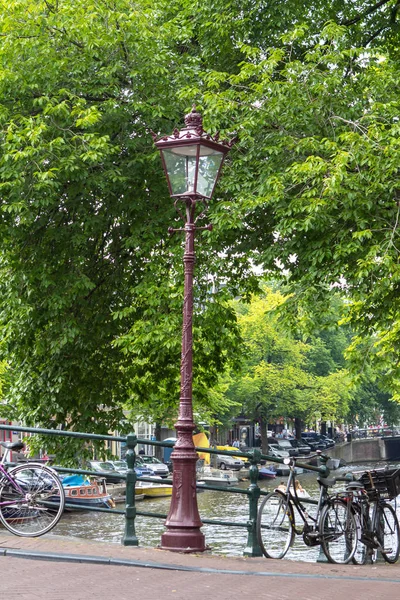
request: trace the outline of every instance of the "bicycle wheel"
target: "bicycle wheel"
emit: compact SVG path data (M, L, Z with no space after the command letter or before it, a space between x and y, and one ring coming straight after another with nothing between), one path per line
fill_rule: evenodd
M367 511L369 511L369 506L361 506L357 503L353 503L353 508L356 522L357 532L357 546L352 560L353 564L364 565L367 561L369 553L369 549L363 541L365 535L368 535L370 528L370 520Z
M32 463L16 467L8 472L14 482L14 486L10 481L4 481L0 490L0 520L9 531L16 535L26 537L36 537L44 534L53 528L60 519L64 509L65 500L64 491L61 483L54 471L43 465Z
M375 521L377 524L377 536L382 548L380 550L385 561L392 564L398 560L400 549L400 536L399 523L394 509L389 503L384 503L377 506L378 515Z
M322 548L329 562L337 564L346 564L351 561L355 553L357 545L357 525L353 511L350 505L338 499L333 499L325 508L321 516L319 528L321 539Z
M272 492L265 497L259 509L257 519L257 531L258 541L263 552L267 558L280 559L284 557L294 539L294 531L292 526L293 520L293 508L284 495L277 492Z

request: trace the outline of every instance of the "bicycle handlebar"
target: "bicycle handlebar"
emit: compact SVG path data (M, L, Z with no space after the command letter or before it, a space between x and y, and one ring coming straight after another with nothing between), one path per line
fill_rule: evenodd
M317 453L313 455L306 457L289 457L290 462L287 464L291 464L298 466L307 470L315 471L321 473L323 472L323 469L327 469L326 465L324 464L320 466L316 466L303 462L299 462L300 459L306 460L310 460L316 458L321 458L326 463L330 457L321 453L319 450Z

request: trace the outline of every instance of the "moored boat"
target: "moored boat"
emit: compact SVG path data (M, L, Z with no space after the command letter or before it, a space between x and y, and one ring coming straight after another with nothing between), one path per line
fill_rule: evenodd
M259 470L259 479L274 479L276 476L276 471L268 467L260 467Z
M142 495L146 498L153 497L167 497L172 495L172 485L154 483L150 483L142 481L138 481L136 485L135 490L135 497L137 498Z
M211 485L221 487L225 487L238 484L239 479L232 471L228 470L215 469L205 465L197 474L197 484L200 485L210 484Z
M79 475L70 475L72 476L61 477L63 487L65 495L66 510L68 510L68 505L75 510L81 506L104 508L114 508L115 504L111 496L107 490L106 483L104 478L88 479Z
M275 472L277 476L288 476L290 471L289 467L283 464L278 464L276 465L268 467ZM300 467L295 467L295 473L296 475L304 473L304 469Z

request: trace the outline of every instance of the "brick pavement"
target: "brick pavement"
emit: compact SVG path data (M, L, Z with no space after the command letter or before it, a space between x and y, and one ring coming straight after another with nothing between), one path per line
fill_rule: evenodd
M352 600L398 600L400 596L400 563L393 565L380 564L367 566L336 565L287 561L274 561L261 558L239 558L210 555L177 554L151 548L124 547L107 543L73 539L49 535L38 538L19 538L1 531L0 538L1 600L17 595L19 600L130 600L134 599L159 600L207 600L214 597L218 600L244 599L258 597L269 600L340 600L351 594Z

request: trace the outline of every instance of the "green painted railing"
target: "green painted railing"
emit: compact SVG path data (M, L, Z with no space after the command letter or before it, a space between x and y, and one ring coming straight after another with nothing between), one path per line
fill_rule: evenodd
M126 459L128 467L126 475L120 474L121 479L126 479L126 501L125 510L111 509L81 505L79 509L125 515L125 528L121 543L126 546L138 546L139 542L135 528L135 520L137 515L146 517L166 519L167 515L158 513L137 510L135 502L135 491L136 481L159 482L159 478L143 477L138 478L134 469L137 444L167 447L173 447L175 442L161 442L137 438L135 434L124 436L103 435L69 431L5 425L0 424L0 430L5 430L44 435L77 438L88 440L95 440L121 442L126 443L127 449ZM247 521L235 522L210 519L202 519L203 524L208 524L246 528L248 533L247 543L243 552L244 556L255 557L263 556L257 540L256 525L259 499L261 495L265 495L269 492L261 490L258 484L259 473L258 466L261 460L283 464L282 459L262 454L257 448L249 452L237 451L226 451L213 448L196 447L196 452L241 457L250 462L249 476L250 482L248 489L232 487L225 488L211 485L198 485L199 488L221 492L247 495L249 500L249 513ZM81 469L75 469L52 465L53 468L60 472L92 475L99 477L109 475L104 473ZM318 472L324 476L329 475L329 469L324 465L318 467L296 461L297 466ZM164 479L163 483L172 484L172 479ZM77 507L67 503L65 507L73 509Z

